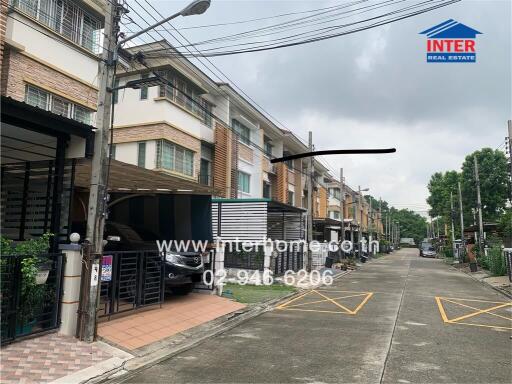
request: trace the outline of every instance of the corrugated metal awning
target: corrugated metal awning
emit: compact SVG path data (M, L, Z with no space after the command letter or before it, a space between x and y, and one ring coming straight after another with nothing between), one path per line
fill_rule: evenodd
M115 160L111 160L108 190L112 192L165 193L171 192L176 193L209 194L215 193L213 187L202 185L196 182L161 172L150 170L130 164ZM77 163L75 171L75 186L86 188L90 187L91 163L91 159L80 159Z

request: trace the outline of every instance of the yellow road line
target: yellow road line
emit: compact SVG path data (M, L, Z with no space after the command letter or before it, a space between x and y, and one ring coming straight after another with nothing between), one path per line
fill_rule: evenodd
M281 310L295 311L312 312L325 313L329 313L344 314L353 315L352 313L343 311L336 311L318 310L299 309L297 308L277 308Z
M481 327L490 328L503 329L512 330L512 327L498 326L487 325L481 324L476 324L461 322L454 322L451 324L459 324L464 325Z
M450 323L450 322L447 317L446 313L443 306L441 302L441 297L436 296L435 299L437 303L438 307L439 310L442 318L445 323Z
M290 305L286 305L287 309L289 307L306 306L305 305L321 303L321 302L325 302L329 301L326 299L322 299L324 300L320 300L309 302L296 304ZM332 300L337 300L347 298L362 296L364 296L367 294L359 294L355 295L352 295L340 297L332 298Z
M344 306L338 303L332 299L327 296L323 295L322 293L315 290L312 290L317 293L337 306L343 309L349 313L351 314L355 314L355 313Z
M508 304L504 304L498 305L494 307L486 309L480 309L479 311L462 316L460 316L454 319L449 320L453 322L455 322L454 323L460 320L468 319L475 316L480 315L484 313L488 313L489 311L493 311L497 309L509 306L510 304L506 303ZM512 320L505 317L504 318L508 320ZM501 318L502 316L497 315Z
M337 290L328 290L318 289L315 291L320 292L324 292L328 293L332 292L339 293L353 293L368 294L372 292L359 291L355 291Z
M299 299L306 296L307 295L308 295L313 291L307 291L305 293L294 298L289 301L282 304L276 307L277 308L281 308L293 302L294 302Z
M501 304L505 302L500 302L484 300L474 299L459 298L445 297L440 297L441 299L448 300L459 300L466 301L483 302L488 303ZM512 304L512 300L510 303Z
M444 299L444 300L449 302L455 304L465 307L475 310L479 311L481 310L480 308L476 308L468 305L457 302L452 301L447 299ZM493 313L489 312L487 313L490 315L491 315L502 318L507 320L511 320L512 322L512 317L508 317ZM512 303L507 304L511 306L512 306ZM492 310L494 310L493 309L489 309ZM504 302L503 304L505 304ZM495 309L497 308L493 308Z
M365 304L373 295L373 293L368 293L367 297L364 299L354 311L354 314L356 314Z

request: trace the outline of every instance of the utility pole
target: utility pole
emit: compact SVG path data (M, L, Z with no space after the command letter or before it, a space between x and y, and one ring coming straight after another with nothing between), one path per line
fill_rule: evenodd
M81 288L82 296L82 304L80 314L80 322L79 335L81 340L88 342L94 341L96 330L96 319L99 296L101 260L103 248L103 233L106 210L108 167L108 157L112 100L112 94L110 90L113 84L115 63L113 54L116 48L121 8L116 0L112 0L107 4L105 18L103 50L99 64L99 87L96 129L92 162L90 189L87 221L86 242L84 257L84 283Z
M360 219L359 226L358 242L359 258L363 257L362 256L362 232L363 214L361 198L362 198L361 188L359 184L358 189L358 207Z
M313 156L309 156L309 176L307 180L308 201L307 232L308 241L307 264L307 272L311 272L312 266L312 252L310 246L313 239L313 209L314 211L313 202L314 202L313 195L313 187L314 167L314 163ZM309 131L309 136L308 147L310 152L313 152L313 146L312 131Z
M373 207L372 209L373 199L371 195L370 194L369 200L369 204L370 204L369 208L368 221L368 229L369 241L368 254L371 255L372 253L372 249L370 243L372 242L373 238L373 232L372 234L373 228L373 223L374 225L373 218Z
M476 154L474 157L474 166L475 178L477 193L477 206L479 218L479 248L480 252L483 252L484 240L484 234L482 214L482 209L480 189L480 182L479 177L478 162Z
M462 259L464 259L465 249L464 227L463 206L462 201L461 184L462 183L458 182L458 192L459 202L460 216L461 236L461 253Z
M377 232L377 240L379 240L380 231L380 227L384 226L383 225L382 214L382 200L383 199L379 198L379 221L380 225L378 225Z
M512 120L508 120L508 155L510 170L509 169L510 175L509 182L509 200L512 205Z
M456 251L455 236L454 229L455 231L454 222L454 213L453 198L453 194L454 193L450 192L450 202L451 210L450 214L451 220L451 229L452 247L454 259L454 262L458 262L458 256L456 259Z
M341 241L343 242L345 239L345 232L344 211L344 200L345 202L344 193L344 181L343 168L340 168L340 206L341 210L340 214L341 224L342 229L341 232Z

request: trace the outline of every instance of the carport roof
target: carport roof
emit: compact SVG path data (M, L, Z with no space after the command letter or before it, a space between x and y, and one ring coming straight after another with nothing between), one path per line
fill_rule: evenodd
M202 185L196 182L161 172L150 170L130 164L111 159L109 182L108 190L111 192L162 193L167 193L171 192L176 193L209 194L215 193L213 187ZM91 165L92 161L89 159L79 159L75 169L75 186L86 188L90 186Z

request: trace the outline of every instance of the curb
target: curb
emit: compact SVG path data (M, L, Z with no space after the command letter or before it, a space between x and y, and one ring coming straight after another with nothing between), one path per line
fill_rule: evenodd
M280 302L291 298L302 293L304 290L299 290L277 298L249 307L244 311L231 313L224 316L224 320L205 333L173 348L167 348L163 347L159 349L142 356L137 356L129 360L124 361L122 365L96 376L81 382L84 383L92 384L101 383L107 383L111 384L126 380L143 370L175 356L192 348L243 323L264 313L270 310Z
M452 268L460 272L465 274L465 275L487 287L492 289L497 292L505 296L510 299L512 299L512 294L509 293L501 289L490 284L483 280L481 280L475 277L469 273L461 269L456 268L452 265L450 265Z
M299 289L284 296L266 301L247 308L241 312L234 312L224 316L224 320L205 333L196 337L192 336L190 341L183 343L172 348L167 348L163 347L145 355L135 357L125 361L120 366L84 381L81 383L95 384L99 383L112 384L121 382L134 376L145 369L153 366L159 363L197 346L210 339L232 329L245 322L262 314L271 310L279 304L302 294L309 289L314 289L319 287L312 287L314 288ZM352 269L341 273L334 277L334 281L352 272Z

